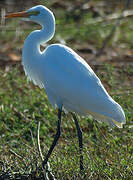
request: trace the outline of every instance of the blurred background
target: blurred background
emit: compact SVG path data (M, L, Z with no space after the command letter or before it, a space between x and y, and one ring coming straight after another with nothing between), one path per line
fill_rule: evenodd
M29 33L34 30L40 28L40 26L31 22L27 22L19 19L5 19L4 16L7 13L22 11L38 4L46 5L53 12L56 18L56 30L54 38L41 48L43 50L48 44L57 43L65 44L75 50L80 56L84 58L93 69L101 80L108 92L123 108L126 114L127 122L123 129L115 129L111 131L106 125L98 123L90 117L80 119L80 124L84 134L84 159L86 168L86 172L88 179L131 179L133 176L133 139L132 135L133 131L133 43L133 2L129 0L67 0L63 1L59 0L52 0L48 1L44 0L0 0L0 84L0 177L3 177L3 172L20 172L30 174L40 162L34 161L39 156L36 147L36 141L37 121L41 122L40 134L41 146L43 153L47 151L53 139L56 129L56 112L49 103L44 92L32 84L27 82L21 63L21 55L24 41ZM62 177L70 179L74 176L78 174L78 161L77 156L78 146L75 127L71 118L68 114L62 123L63 133L56 149L52 155L50 162L52 170L58 179ZM20 156L16 157L15 153Z
M131 61L133 41L132 42L133 33L132 29L133 3L129 1L129 3L126 9L126 0L117 0L119 1L111 0L107 1L97 0L83 0L85 1L78 0L74 1L70 0L65 1L55 0L47 1L21 0L17 1L13 0L1 0L0 3L1 17L6 13L12 12L16 12L25 10L35 5L39 4L43 4L51 9L54 13L56 17L56 31L55 36L50 43L59 42L68 45L78 51L89 63L94 64L100 64L103 62L109 62L113 61L116 63L122 64ZM38 28L38 26L30 22L26 22L15 19L5 20L1 18L0 34L1 38L1 42L2 47L0 50L3 56L0 60L10 58L7 60L21 60L20 53L22 49L24 40L29 33L33 30ZM109 34L122 13L123 9L125 9L124 16L115 30L103 51L102 56L94 60L97 62L94 62L93 56L103 45L104 41ZM8 53L5 58L3 53Z

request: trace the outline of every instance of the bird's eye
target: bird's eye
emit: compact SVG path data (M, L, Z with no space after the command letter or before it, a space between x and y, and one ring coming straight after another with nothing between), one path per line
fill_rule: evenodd
M38 11L32 11L28 13L30 14L28 15L35 15L35 16L41 13Z

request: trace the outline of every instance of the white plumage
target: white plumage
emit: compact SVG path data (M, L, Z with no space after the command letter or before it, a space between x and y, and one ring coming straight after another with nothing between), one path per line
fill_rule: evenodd
M41 88L45 88L48 98L51 104L55 107L61 108L62 106L68 111L72 111L85 116L90 114L96 119L108 123L112 127L116 126L121 127L125 122L125 115L123 110L120 105L111 98L103 86L100 80L95 74L89 65L76 53L68 47L60 44L55 44L48 46L42 53L40 50L40 45L47 42L53 37L55 29L55 19L53 14L50 10L43 6L35 6L27 11L29 20L39 23L42 27L42 30L37 30L33 32L29 35L25 41L23 51L22 59L22 63L24 67L25 72L29 79L33 81L35 85L37 85Z

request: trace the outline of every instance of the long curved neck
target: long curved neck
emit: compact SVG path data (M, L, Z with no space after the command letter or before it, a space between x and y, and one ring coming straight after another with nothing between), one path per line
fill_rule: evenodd
M47 42L53 37L55 30L55 20L53 14L49 12L46 17L42 15L40 18L41 19L37 19L33 22L35 22L39 23L42 27L42 29L40 30L32 31L34 32L30 33L26 40L25 40L23 49L22 54L22 64L24 68L26 75L28 75L28 76L31 81L32 79L35 84L41 86L39 87L44 87L44 85L41 81L40 69L42 66L42 57L43 59L43 63L45 60L45 49L42 53L40 50L40 45ZM45 23L44 21L45 18Z
M41 55L40 46L40 45L45 43L49 41L53 36L55 31L55 20L51 18L52 19L48 19L46 23L45 21L45 26L44 23L41 23L42 29L40 30L36 30L30 33L26 40L25 39L23 50L23 55L26 56L30 54L30 56L35 56L33 57L40 55Z

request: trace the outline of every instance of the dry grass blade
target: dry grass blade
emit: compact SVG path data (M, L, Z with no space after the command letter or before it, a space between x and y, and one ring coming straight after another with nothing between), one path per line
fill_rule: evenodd
M43 161L43 156L41 151L40 142L39 132L40 130L40 121L38 121L37 124L37 146L39 154L41 161Z
M20 159L23 159L23 157L19 155L11 149L9 149L9 152L15 156Z
M37 146L39 154L39 156L41 160L42 163L43 161L43 157L40 145L40 137L39 136L40 132L39 134L40 130L40 121L38 121L37 124ZM49 179L52 180L56 180L54 176L50 171L50 165L51 164L47 163L46 168L46 173L44 172L44 177L49 180ZM44 171L44 169L42 170Z

